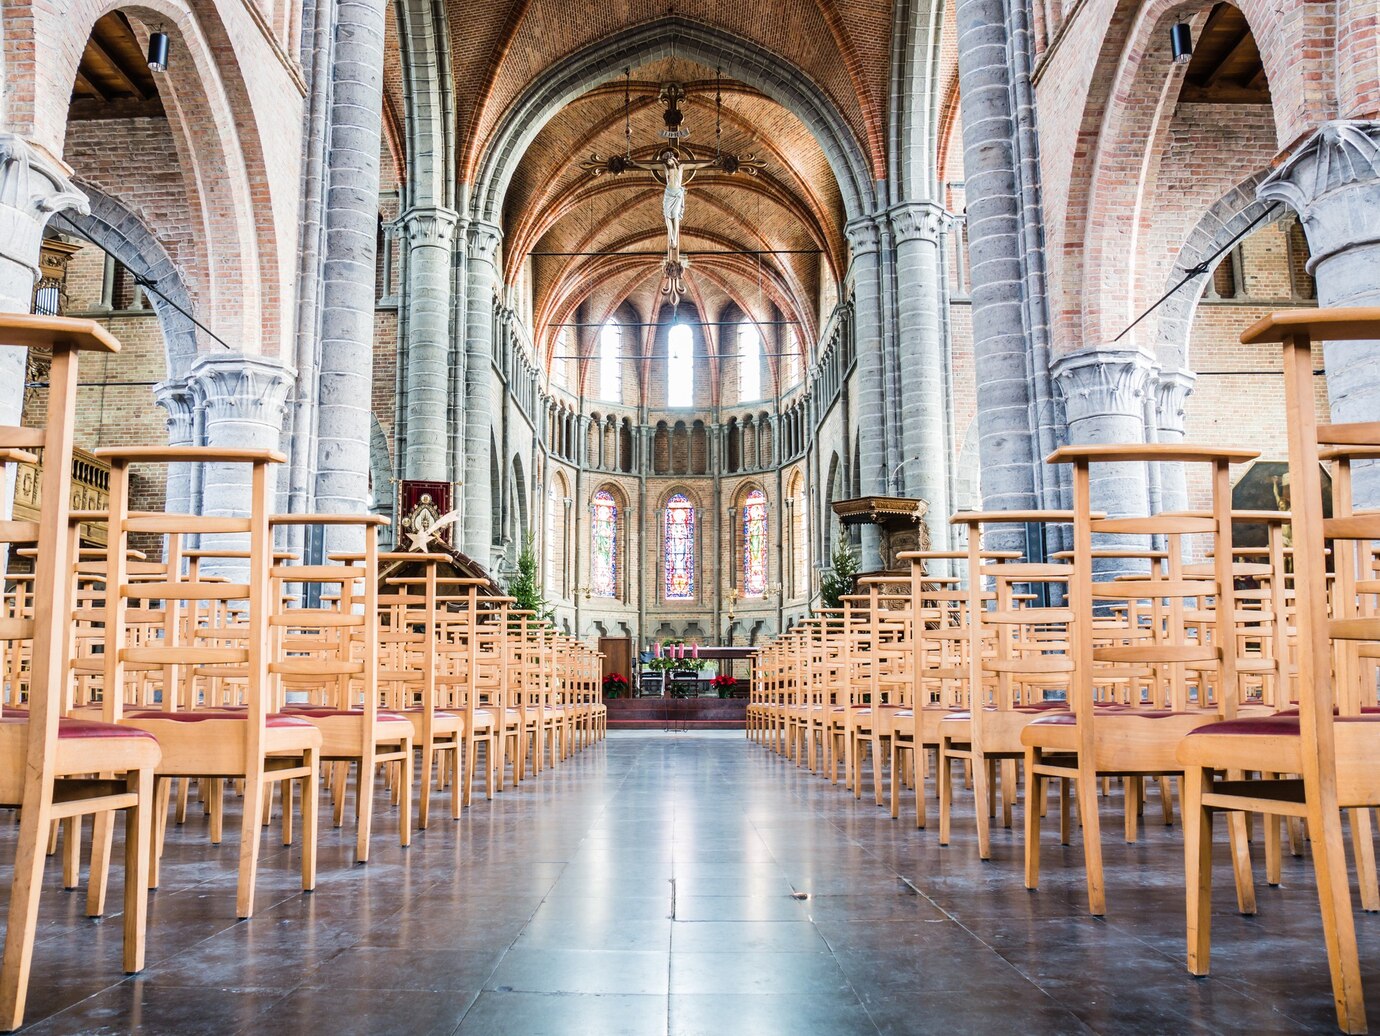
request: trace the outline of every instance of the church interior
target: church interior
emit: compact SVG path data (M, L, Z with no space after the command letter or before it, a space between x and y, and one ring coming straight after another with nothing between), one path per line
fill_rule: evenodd
M1034 1033L1364 1032L1380 1004L1380 290L1380 0L808 0L585 3L559 0L0 0L0 565L0 1030L58 1034L282 1032L912 1034L1016 1024Z

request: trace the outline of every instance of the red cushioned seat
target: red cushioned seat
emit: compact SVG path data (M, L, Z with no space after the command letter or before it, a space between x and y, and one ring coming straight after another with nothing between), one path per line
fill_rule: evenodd
M1169 710L1147 710L1122 707L1116 714L1118 718L1127 717L1151 720L1168 718L1191 714ZM1075 715L1070 711L1065 712L1047 712L1031 721L1031 725L1074 725L1077 721Z
M64 740L94 738L142 738L155 739L151 733L134 728L93 720L74 718L59 718L58 737ZM18 724L27 722L27 713L22 716L7 714L0 718L0 722Z
M201 710L192 712L140 711L126 713L126 718L145 720L155 719L183 723L190 723L210 721L243 720L247 718L247 711L221 711ZM277 713L266 716L266 727L273 728L311 727L310 723L295 716Z
M349 717L360 717L364 715L363 710L357 709L341 710L324 707L309 707L295 709L292 715L314 718ZM405 716L399 713L380 710L376 715L377 720L381 722L403 722L407 721Z

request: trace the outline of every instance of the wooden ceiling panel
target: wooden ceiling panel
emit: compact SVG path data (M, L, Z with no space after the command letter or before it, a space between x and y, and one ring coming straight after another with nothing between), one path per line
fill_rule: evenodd
M74 83L68 118L76 120L163 116L164 112L154 74L148 67L145 53L133 28L125 15L117 11L104 16L95 23L80 60Z

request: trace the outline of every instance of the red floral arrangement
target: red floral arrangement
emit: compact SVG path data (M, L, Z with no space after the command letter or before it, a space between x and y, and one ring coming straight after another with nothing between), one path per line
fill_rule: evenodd
M736 687L738 682L734 676L724 673L716 675L712 680L711 684L718 693L720 698L726 698Z
M619 673L610 673L603 678L603 694L608 697L619 697L627 691L629 686L627 678Z

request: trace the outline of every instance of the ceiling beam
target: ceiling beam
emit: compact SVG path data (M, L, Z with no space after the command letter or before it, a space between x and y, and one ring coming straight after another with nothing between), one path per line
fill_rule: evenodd
M94 31L87 44L88 49L110 66L110 71L119 83L123 86L135 97L140 100L149 100L148 92L134 80L121 62L119 58L104 46Z

